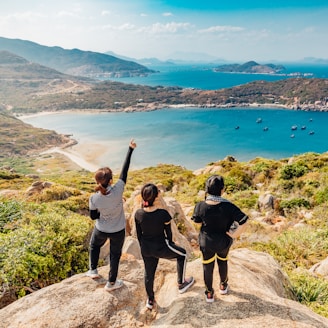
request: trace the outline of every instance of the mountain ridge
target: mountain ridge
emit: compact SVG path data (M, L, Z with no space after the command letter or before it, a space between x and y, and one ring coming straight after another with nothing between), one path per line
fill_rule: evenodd
M0 50L6 50L20 56L25 58L30 61L44 65L67 74L92 77L105 75L112 76L135 76L148 74L155 72L135 62L123 60L113 56L106 54L89 51L83 51L79 49L65 49L57 46L51 47L41 45L32 41L17 39L11 39L0 37Z

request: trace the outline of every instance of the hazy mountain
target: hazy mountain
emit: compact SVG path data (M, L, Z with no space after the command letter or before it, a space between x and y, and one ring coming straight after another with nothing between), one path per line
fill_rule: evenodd
M65 73L73 75L88 76L92 77L99 76L123 77L143 75L154 72L146 67L132 61L123 60L107 54L88 51L84 51L77 49L68 50L57 46L53 47L44 46L30 41L15 39L11 39L0 37L0 50L6 50L25 58L29 61L41 64Z
M314 64L318 64L327 65L328 63L328 59L319 58L311 57L308 57L304 58L301 62Z
M15 79L24 80L47 80L69 78L74 78L73 76L67 75L56 70L40 64L31 62L24 58L8 51L0 51L0 68L1 78L11 80ZM47 81L44 83L48 83Z
M174 65L176 64L170 61L162 61L156 58L143 58L139 59L128 57L121 55L115 53L111 51L104 53L124 60L133 61L145 66L149 67L152 66L161 66L170 65Z
M168 60L177 64L181 64L186 63L184 64L207 63L223 63L227 62L226 60L210 55L206 53L196 52L174 52L168 56Z

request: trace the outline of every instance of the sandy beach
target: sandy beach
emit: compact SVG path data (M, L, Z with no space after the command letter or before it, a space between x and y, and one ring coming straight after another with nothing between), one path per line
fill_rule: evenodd
M95 172L99 167L99 166L86 160L81 153L77 152L77 151L72 149L70 150L65 149L65 150L59 147L55 147L41 153L40 155L46 154L57 153L61 154L65 156L70 160L76 164L83 169L87 170L91 172Z

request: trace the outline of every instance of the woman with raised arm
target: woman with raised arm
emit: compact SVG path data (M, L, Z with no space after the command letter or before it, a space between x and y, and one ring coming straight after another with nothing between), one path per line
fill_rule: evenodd
M109 272L108 281L104 287L106 291L111 291L123 286L123 281L117 278L120 259L125 238L125 234L126 220L123 207L123 193L127 178L132 152L136 148L136 144L133 139L130 142L128 150L118 181L113 185L112 170L108 167L104 167L97 170L95 174L95 180L97 184L95 189L96 193L92 194L89 200L89 204L90 216L92 220L96 220L95 226L90 241L90 250L89 271L85 274L94 279L100 278L97 269L99 258L100 250L107 240L110 240L109 264L110 268Z

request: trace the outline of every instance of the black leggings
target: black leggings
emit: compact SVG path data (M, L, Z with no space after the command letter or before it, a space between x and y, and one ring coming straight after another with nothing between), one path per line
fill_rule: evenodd
M152 251L151 245L147 245L147 251L142 246L142 255L144 263L145 271L145 275L144 279L146 291L149 299L154 300L154 289L153 291L155 274L158 264L159 258L170 259L177 259L177 280L178 284L184 283L185 277L186 261L187 259L186 250L174 244L172 244L166 241L166 246L164 243L162 248L158 249L157 250L155 246Z
M208 291L213 291L213 272L216 259L218 264L218 269L221 283L226 283L228 280L228 258L227 258L232 242L231 240L231 244L226 248L219 252L215 252L209 249L201 248L203 259L203 271L205 286Z
M107 233L99 231L97 228L94 228L91 238L90 243L90 269L95 270L98 265L100 250L105 243L108 238L110 241L110 253L109 258L110 266L108 282L115 282L117 278L120 258L122 253L122 248L124 243L125 237L125 229L118 232L112 233Z

